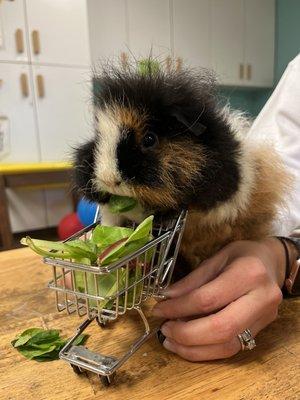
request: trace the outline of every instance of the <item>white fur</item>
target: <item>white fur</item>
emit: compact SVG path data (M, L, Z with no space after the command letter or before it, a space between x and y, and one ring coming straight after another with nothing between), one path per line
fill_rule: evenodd
M211 224L234 220L238 217L239 211L246 210L255 181L255 163L253 155L254 155L254 143L249 138L247 134L251 125L251 121L242 112L235 110L233 111L227 106L220 111L221 116L228 122L236 138L241 143L241 155L238 160L241 176L238 190L229 200L205 214L203 222Z
M99 121L98 126L100 134L99 139L99 143L95 155L95 174L96 178L93 183L98 190L108 192L114 194L126 196L132 196L133 192L131 188L122 181L121 175L118 169L117 153L117 146L121 137L120 124L112 110L106 109L98 111L98 119ZM115 181L121 181L121 185L115 185Z

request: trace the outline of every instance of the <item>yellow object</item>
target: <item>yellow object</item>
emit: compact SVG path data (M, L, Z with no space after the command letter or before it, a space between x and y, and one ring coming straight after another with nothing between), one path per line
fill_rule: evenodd
M6 163L0 164L0 174L15 174L35 172L43 172L52 171L67 170L72 168L72 163L68 162L43 162L39 163Z

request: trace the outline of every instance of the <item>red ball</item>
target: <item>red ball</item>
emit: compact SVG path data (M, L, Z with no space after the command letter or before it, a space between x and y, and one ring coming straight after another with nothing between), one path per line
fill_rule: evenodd
M76 233L82 229L84 228L78 217L76 212L67 215L59 222L58 229L58 235L60 240L64 240L66 239L70 236Z

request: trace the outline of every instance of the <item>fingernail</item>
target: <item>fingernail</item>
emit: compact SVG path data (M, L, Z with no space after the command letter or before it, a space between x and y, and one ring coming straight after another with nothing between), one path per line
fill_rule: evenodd
M167 336L171 336L169 334L169 329L167 325L165 324L161 327L161 331L163 335L167 337Z
M163 343L163 347L169 351L174 352L174 347L172 343L173 342L171 342L167 339L165 339Z
M159 339L160 344L164 344L162 343L164 342L166 338L161 331L160 329L157 333L158 341Z
M155 306L152 310L152 315L158 317L163 317L163 315L162 311L159 307Z

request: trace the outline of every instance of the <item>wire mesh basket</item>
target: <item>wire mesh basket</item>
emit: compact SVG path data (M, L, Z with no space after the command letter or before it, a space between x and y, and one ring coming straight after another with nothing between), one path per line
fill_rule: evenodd
M69 314L76 312L79 316L87 316L86 320L79 326L76 333L63 348L59 357L69 362L77 374L87 370L98 374L104 384L108 385L114 373L149 337L157 332L159 328L151 330L142 309L142 305L149 297L161 297L161 292L170 284L185 225L187 211L182 211L177 217L167 222L154 221L152 233L153 239L137 251L107 266L90 265L82 264L68 260L48 257L44 258L44 262L52 267L53 278L47 286L55 291L55 298L58 311L65 311ZM105 325L108 321L116 320L120 315L124 315L129 310L136 310L142 319L145 329L144 334L133 343L127 353L120 358L95 353L82 346L76 346L72 344L76 339L95 318L100 325ZM100 222L96 222L65 241L79 239L85 241L90 237L93 229Z

